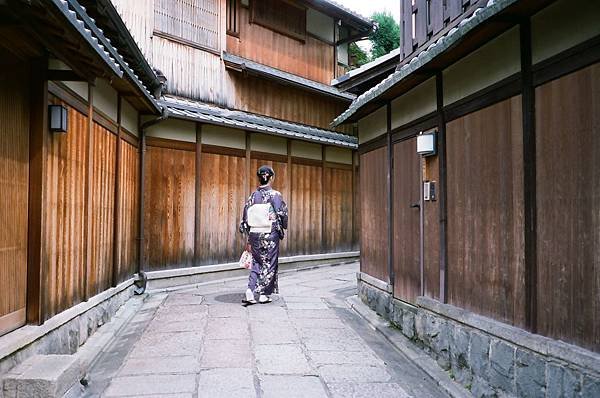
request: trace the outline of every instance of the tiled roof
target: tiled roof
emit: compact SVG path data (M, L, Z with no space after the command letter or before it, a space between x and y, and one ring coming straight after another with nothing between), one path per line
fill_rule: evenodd
M203 103L172 97L166 97L159 104L166 106L171 117L191 120L209 124L217 125L290 138L352 149L357 149L358 141L356 137L343 134L332 131L290 122L246 112L221 108Z
M105 35L103 31L96 25L95 20L88 15L85 8L78 3L77 0L50 0L54 5L91 46L119 78L126 76L135 84L140 91L153 105L157 111L160 110L158 103L148 89L134 72Z
M361 108L385 93L401 81L416 71L447 50L453 45L462 39L468 33L477 26L491 17L518 1L519 0L489 0L485 6L475 9L473 13L461 21L458 26L452 29L446 34L433 43L426 49L413 57L410 62L404 65L381 82L354 100L350 107L339 116L332 123L333 127L343 123L356 113Z
M293 74L235 55L223 52L223 60L226 64L234 66L243 70L246 70L281 81L285 83L297 86L311 91L315 91L327 95L351 101L357 97L352 94L343 92L334 87Z
M321 2L344 12L351 15L355 18L367 24L372 25L372 21L369 18L365 17L358 13L344 6L336 1L330 0L320 0Z
M382 64L392 59L397 58L399 63L400 57L400 48L397 48L386 54L355 69L351 70L345 74L336 79L332 80L331 85L335 86L346 81L373 69Z

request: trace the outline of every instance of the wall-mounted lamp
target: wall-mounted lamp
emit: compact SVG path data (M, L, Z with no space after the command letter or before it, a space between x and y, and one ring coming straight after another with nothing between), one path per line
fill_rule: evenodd
M55 132L66 133L68 124L68 112L67 108L61 105L50 105L48 114L49 120L49 128L51 132Z
M423 156L430 156L436 154L436 130L425 133L421 132L417 137L417 153Z

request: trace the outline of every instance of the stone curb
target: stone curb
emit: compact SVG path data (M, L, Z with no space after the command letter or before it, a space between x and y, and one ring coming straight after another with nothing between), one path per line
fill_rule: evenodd
M414 348L411 342L399 332L390 326L389 322L386 322L367 306L355 295L346 299L346 303L359 315L375 330L382 335L397 349L410 359L416 366L422 370L432 379L450 396L454 398L467 398L472 396L466 389L451 380L447 373L442 370L432 358L425 353Z

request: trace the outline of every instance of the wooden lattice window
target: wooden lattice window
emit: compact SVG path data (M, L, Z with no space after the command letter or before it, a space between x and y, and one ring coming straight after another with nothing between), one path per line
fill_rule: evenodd
M251 3L251 23L255 23L293 38L304 42L306 38L306 8L283 0L253 0Z
M227 34L235 36L239 36L239 17L238 0L227 0Z
M156 35L161 36L192 46L219 52L219 0L154 0L154 12L155 26L154 30Z

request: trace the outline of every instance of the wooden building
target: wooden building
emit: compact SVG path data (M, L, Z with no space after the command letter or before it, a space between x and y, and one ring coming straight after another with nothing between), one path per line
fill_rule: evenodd
M407 336L420 340L446 369L450 368L475 395L562 396L552 375L554 363L567 363L579 378L574 385L585 396L592 396L600 362L600 236L598 183L600 84L600 3L585 1L509 1L439 1L402 0L402 35L400 61L395 71L356 99L335 121L336 125L358 121L361 189L361 274L363 299L399 325ZM456 338L480 338L484 332L482 363L493 362L497 347L507 350L506 374L498 376L493 365L478 373L468 353L460 351ZM540 385L536 395L528 395L519 379L522 369L533 364L522 355L541 361L544 374L527 376ZM416 141L431 133L437 142L435 154L418 155ZM429 324L452 334L444 341L426 332Z
M357 136L330 129L329 122L356 97L330 86L331 80L345 71L348 43L367 35L372 23L331 1L146 1L32 0L0 1L0 127L0 221L0 376L29 354L71 353L130 296L142 272L188 268L237 261L244 242L237 231L243 203L255 186L255 170L264 163L275 167L277 185L291 208L290 230L283 244L283 256L328 254L328 259L356 257L358 244L357 187L358 183ZM25 324L40 325L44 327L20 329ZM58 338L57 346L44 340Z

